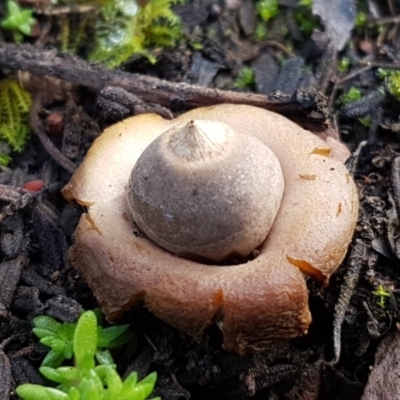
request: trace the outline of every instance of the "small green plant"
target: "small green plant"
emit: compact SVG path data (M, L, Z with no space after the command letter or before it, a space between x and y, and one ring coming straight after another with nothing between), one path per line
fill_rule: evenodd
M360 89L355 87L351 87L348 91L340 96L335 104L339 107L341 107L353 102L357 101L361 99L363 95ZM357 119L363 126L368 127L370 126L371 122L371 118L368 114L368 116L357 118Z
M28 122L28 115L32 102L31 96L29 92L19 85L18 81L11 79L0 80L0 144L2 140L4 146L0 148L6 147L11 151L21 151L24 146L30 130ZM0 152L0 165L7 165L11 158L9 154L4 154Z
M363 126L368 127L371 125L371 116L368 115L368 116L358 118L358 120Z
M256 4L256 8L259 15L263 21L268 21L275 17L279 12L279 7L278 0L259 0Z
M362 94L361 90L355 87L351 87L348 91L340 96L337 102L337 104L342 106L354 101L360 100L362 96Z
M360 29L365 27L367 23L367 14L363 11L359 11L356 16L355 21L355 26Z
M311 35L315 28L319 26L319 19L312 14L312 6L313 0L301 0L298 4L298 6L295 12L295 18L297 22L302 33L307 37Z
M376 72L378 78L383 80L389 77L392 71L390 69L378 68Z
M252 89L255 83L255 74L253 68L249 67L243 67L240 71L236 80L235 79L234 85L236 88L245 89Z
M350 59L346 57L342 57L339 61L338 66L338 70L343 73L348 71L350 67L351 63Z
M260 21L259 21L256 26L255 31L255 35L256 39L260 41L264 40L267 36L268 32L267 28L264 22Z
M96 315L93 311L85 311L79 318L77 323L71 324L60 324L51 317L41 316L34 319L34 332L41 338L41 342L51 347L53 357L48 357L39 369L41 373L49 380L59 385L55 388L32 384L24 384L17 387L16 392L24 400L144 400L152 393L156 380L156 373L150 374L139 382L137 372L132 372L124 381L120 378L110 353L104 354L103 348L125 343L128 337L126 335L127 326L117 326L106 328L99 327ZM72 357L74 361L74 366L60 366L60 359L64 360Z
M34 318L33 323L34 326L33 331L40 339L41 343L51 348L51 349L42 362L42 366L58 367L66 359L72 359L73 355L73 340L75 332L78 323L60 323L51 317L43 315ZM105 357L110 359L111 355L107 349L119 347L132 339L132 335L127 330L130 325L117 325L104 328L101 325L103 321L103 315L97 310L95 310L96 316L98 322L97 333L97 347L95 353L95 357L99 360Z
M378 299L377 303L379 307L384 308L386 307L386 301L389 296L390 298L390 292L381 285L378 285L377 289L374 291L372 291L372 293L375 297L376 295Z
M13 37L14 42L22 42L24 36L30 36L33 25L37 22L32 16L33 10L21 8L15 1L9 0L7 3L7 15L1 22L1 27L4 29L11 30Z
M388 72L388 73L385 80L387 90L388 90L390 94L396 98L398 100L400 100L400 71L398 70L392 70Z
M386 90L397 100L400 101L400 70L392 70L388 69L378 68L376 73L379 79L384 80Z

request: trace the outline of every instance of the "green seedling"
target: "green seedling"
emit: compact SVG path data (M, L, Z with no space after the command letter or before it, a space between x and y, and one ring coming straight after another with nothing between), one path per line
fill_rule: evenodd
M352 102L355 101L360 100L362 96L362 94L361 90L355 87L351 87L348 91L340 96L337 102L337 104L342 106Z
M386 301L389 296L390 298L390 292L383 287L382 285L378 285L377 289L374 291L372 291L372 294L376 296L377 296L378 300L377 303L379 307L384 308L386 307Z
M96 315L92 310L82 313L76 324L70 324L65 328L60 328L66 324L59 324L52 319L37 317L34 330L44 337L50 337L60 339L60 337L67 338L67 345L58 345L58 351L64 350L63 356L72 354L74 366L61 366L57 368L43 365L39 370L48 380L59 384L55 388L32 384L24 384L17 387L16 392L23 400L145 400L153 391L157 377L155 372L138 382L137 372L132 372L125 380L121 379L111 356L98 359L97 355L101 341L112 345L120 341L127 328L113 331L99 327ZM69 339L73 330L72 341Z
M33 25L36 23L36 19L32 17L33 11L28 9L21 8L15 1L9 0L7 3L7 15L1 22L0 26L4 29L12 31L13 39L16 43L22 42L24 36L30 36Z
M263 21L268 21L275 17L279 12L279 7L278 0L259 0L256 4L256 9L260 17Z
M62 364L65 359L72 359L74 354L73 349L73 343L75 332L77 327L77 323L60 323L53 318L48 316L39 316L33 319L34 326L33 331L40 339L41 343L51 348L51 349L42 362L42 366L47 366L56 367ZM132 335L127 331L129 325L118 325L105 328L97 325L97 347L95 351L96 360L102 360L111 356L108 349L118 347L126 343L132 339ZM102 315L97 315L98 322L101 323Z

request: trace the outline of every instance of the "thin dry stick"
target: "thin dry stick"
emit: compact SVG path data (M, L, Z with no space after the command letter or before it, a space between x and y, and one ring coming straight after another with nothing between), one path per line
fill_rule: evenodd
M75 172L77 166L71 161L62 153L58 149L53 143L50 139L45 133L43 127L36 110L34 106L30 113L30 117L32 129L36 134L46 150L58 164L71 174Z
M172 102L181 101L189 108L208 106L225 103L242 104L251 105L281 113L309 128L318 131L326 129L329 113L326 107L326 98L319 94L299 91L292 96L276 99L272 99L266 96L257 94L217 90L184 83L173 83L145 75L127 73L122 71L106 69L98 64L91 64L79 58L59 53L55 50L46 50L27 45L3 44L0 48L0 67L17 70L26 70L39 75L49 75L99 91L109 86L120 87L136 95L146 102L153 103L169 108Z
M356 240L350 254L348 266L340 292L338 300L335 306L333 329L333 337L334 357L330 365L333 365L339 362L341 350L341 340L342 326L346 312L347 312L350 301L359 278L360 272L368 250L364 243L360 240Z

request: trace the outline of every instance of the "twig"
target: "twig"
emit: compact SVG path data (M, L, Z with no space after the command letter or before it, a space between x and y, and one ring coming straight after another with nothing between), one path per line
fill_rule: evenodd
M373 66L370 61L360 61L359 65L360 64L365 65L365 64L367 65L363 67L354 71L353 71L342 78L343 79L338 80L335 86L340 86L344 83L373 68Z
M366 23L370 26L376 25L395 24L399 24L400 22L400 16L398 15L394 15L396 16L385 17L373 19L369 19Z
M367 246L362 241L357 239L355 242L349 258L348 266L340 292L338 300L335 306L333 329L333 336L334 358L330 364L333 365L339 361L341 350L341 334L343 321L360 274L361 268L366 258L367 251Z
M27 45L4 44L0 48L0 67L16 70L27 70L34 74L54 76L77 85L81 85L99 91L109 86L120 87L136 95L146 102L155 103L169 108L172 102L181 101L189 108L208 106L225 103L245 104L271 110L285 115L302 125L319 132L327 128L328 109L326 107L326 98L320 94L299 92L290 97L278 99L271 99L264 95L211 89L185 83L174 83L144 75L128 73L116 70L108 70L98 64L91 64L79 58L59 53L55 50L46 50ZM304 102L306 96L308 101Z
M76 165L67 158L64 154L60 152L50 139L45 133L41 122L36 111L35 107L32 107L30 114L31 125L33 130L36 134L46 150L52 157L55 161L67 171L72 174L76 169Z
M398 62L387 62L371 61L367 61L361 60L358 64L367 66L370 68L376 68L395 69L399 69L400 67L400 63Z

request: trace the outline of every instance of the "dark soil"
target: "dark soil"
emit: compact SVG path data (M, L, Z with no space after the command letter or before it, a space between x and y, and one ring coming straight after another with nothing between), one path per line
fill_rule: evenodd
M254 39L255 13L250 0L217 2L193 0L176 8L184 23L186 36L202 43L202 51L195 51L183 40L177 48L159 51L157 64L151 65L143 58L135 58L124 66L124 71L106 71L98 65L88 66L83 60L61 54L43 47L38 38L30 38L31 44L23 48L0 39L0 75L11 76L22 68L31 74L21 77L35 99L30 118L33 134L24 151L15 155L9 167L0 169L0 387L0 399L16 398L13 389L22 382L44 383L37 369L46 351L31 332L31 320L38 315L45 314L63 321L75 321L82 310L97 307L90 289L68 262L67 254L81 210L63 199L60 191L84 156L91 143L111 121L133 113L152 111L167 117L197 106L228 102L252 104L282 113L304 126L345 142L354 153L346 163L359 188L361 210L356 232L347 257L326 288L308 279L313 320L307 336L274 345L266 352L241 357L222 351L219 329L211 328L200 343L160 321L143 309L133 310L123 322L130 322L136 341L114 354L121 376L136 369L141 377L153 371L158 371L157 392L164 400L185 399L254 399L311 400L376 399L368 392L362 398L380 341L399 328L400 246L399 242L400 178L399 102L377 76L377 68L400 68L398 46L400 5L397 1L369 2L370 26L354 29L344 50L339 51L328 39L328 35L315 30L310 39L300 31L290 0L270 25L269 39L259 42ZM234 88L234 82L243 64L253 66L255 73L254 96ZM358 87L365 96L339 108L337 98L351 87ZM338 61L345 56L351 60L351 68L345 72L338 72ZM374 294L380 284L391 295L383 299ZM128 90L131 96L108 90L109 85ZM388 392L382 384L382 400L399 398ZM377 373L369 385L383 381ZM388 351L395 353L395 345L387 341ZM216 92L208 88L236 90L232 92ZM157 90L150 89L158 77L166 81L157 81ZM397 368L395 356L388 368ZM367 116L370 122L366 127L361 118ZM282 23L288 27L288 33L282 34Z

